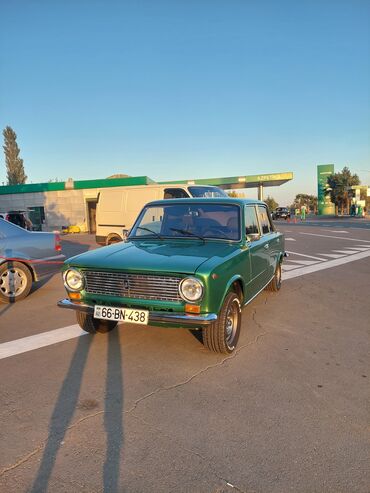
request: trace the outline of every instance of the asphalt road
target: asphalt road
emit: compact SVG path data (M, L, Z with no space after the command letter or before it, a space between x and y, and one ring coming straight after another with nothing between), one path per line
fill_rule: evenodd
M370 225L368 221L346 219L300 223L275 222L286 235L286 249L291 253L284 265L284 282L280 293L263 292L243 310L243 327L238 349L231 357L209 353L189 331L125 325L107 335L83 335L75 326L74 313L56 308L56 301L65 295L59 274L36 288L27 299L15 305L0 305L0 444L0 492L7 492L218 492L370 492L370 342ZM92 236L65 237L64 250L68 256L95 247Z

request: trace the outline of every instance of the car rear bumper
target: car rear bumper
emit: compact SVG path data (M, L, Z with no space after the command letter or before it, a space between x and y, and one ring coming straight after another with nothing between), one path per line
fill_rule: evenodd
M217 314L211 313L204 315L195 315L183 313L174 313L155 311L149 311L149 323L158 323L182 325L193 327L200 326L205 326L209 325L217 320ZM70 309L87 313L93 316L94 310L94 306L79 302L73 302L68 299L63 299L56 304L61 308Z

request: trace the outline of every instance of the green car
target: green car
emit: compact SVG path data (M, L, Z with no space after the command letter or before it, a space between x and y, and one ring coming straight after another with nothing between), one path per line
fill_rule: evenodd
M213 352L230 354L236 347L241 327L241 308L248 303L264 289L279 291L281 284L281 265L285 254L283 235L275 230L265 203L255 200L224 198L162 200L149 203L143 208L125 241L85 253L69 259L64 264L63 277L68 297L58 303L59 307L76 310L77 320L82 329L90 333L111 331L120 322L195 329L201 330L204 345Z

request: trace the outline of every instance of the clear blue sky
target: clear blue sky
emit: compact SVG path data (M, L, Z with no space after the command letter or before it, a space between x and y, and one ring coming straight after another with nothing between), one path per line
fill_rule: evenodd
M272 0L104 0L15 1L2 2L0 20L0 128L11 125L16 131L29 182L47 181L52 178L67 179L101 178L116 173L147 175L156 180L211 177L293 171L296 179L291 184L267 190L281 203L290 201L296 193L315 193L316 164L333 163L339 170L346 164L360 175L363 183L370 183L370 0ZM0 157L0 183L6 180L4 157Z

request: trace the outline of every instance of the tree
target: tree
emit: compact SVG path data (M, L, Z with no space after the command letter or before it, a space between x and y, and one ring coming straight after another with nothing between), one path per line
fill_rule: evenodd
M278 207L278 204L273 197L267 196L266 200L265 198L265 203L266 203L270 211L272 211Z
M16 142L17 136L13 129L8 126L3 130L4 141L4 145L3 147L5 155L5 160L7 172L7 177L8 185L22 184L26 182L27 178L25 174L23 163L23 159L19 157L20 150Z
M304 205L305 205L308 211L312 211L314 213L318 212L317 211L317 196L314 195L304 194L301 193L296 195L294 201L292 205L292 208L297 209L295 208L300 208Z
M348 167L344 167L342 171L331 175L327 177L328 192L326 192L330 194L331 201L335 204L336 210L336 214L338 214L340 208L342 216L345 209L347 214L349 214L349 209L350 201L352 197L352 187L360 184L360 180L357 174L352 174Z

